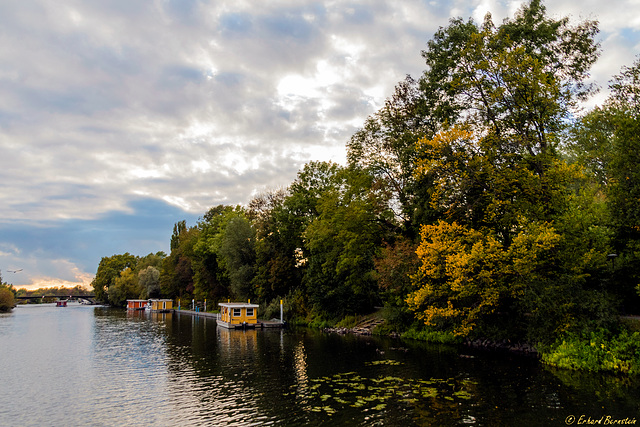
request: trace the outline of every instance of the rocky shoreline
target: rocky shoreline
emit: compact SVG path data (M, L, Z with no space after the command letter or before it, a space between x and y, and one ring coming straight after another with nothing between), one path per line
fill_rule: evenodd
M497 341L486 339L466 339L463 343L464 346L476 349L495 351L503 351L535 357L539 357L538 351L531 345L527 343L522 343L518 342L514 343L509 340L503 340Z

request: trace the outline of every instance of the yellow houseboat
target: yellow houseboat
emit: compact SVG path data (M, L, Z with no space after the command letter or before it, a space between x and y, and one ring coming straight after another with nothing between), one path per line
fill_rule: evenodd
M229 303L219 303L221 311L217 319L217 324L222 327L231 329L240 328L254 328L260 325L257 318L257 310L260 305L248 303L227 302Z
M173 311L173 300L167 299L149 299L150 305L150 310L153 312L169 312Z

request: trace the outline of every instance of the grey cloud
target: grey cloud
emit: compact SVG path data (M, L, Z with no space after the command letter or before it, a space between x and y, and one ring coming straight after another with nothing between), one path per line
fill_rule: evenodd
M241 37L245 38L251 36L252 24L252 16L248 13L242 13L235 12L231 13L224 13L219 19L220 29L225 37Z
M278 15L268 15L261 19L259 25L264 26L266 34L273 37L277 40L285 39L288 43L292 43L296 45L304 45L312 41L316 31L316 27L308 21L302 18L300 11L295 11Z

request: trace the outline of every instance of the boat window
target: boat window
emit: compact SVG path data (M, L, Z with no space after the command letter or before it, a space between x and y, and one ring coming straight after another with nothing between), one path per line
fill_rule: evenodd
M246 312L247 317L253 317L254 313L254 309L252 308L248 308L247 307Z
M233 311L233 316L236 317L240 317L241 315L241 309L239 308L234 308Z

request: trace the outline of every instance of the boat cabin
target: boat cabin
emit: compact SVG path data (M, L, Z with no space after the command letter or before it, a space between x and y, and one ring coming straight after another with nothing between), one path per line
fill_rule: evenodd
M254 328L259 324L257 318L257 310L260 305L248 303L227 302L229 303L219 303L221 311L217 319L218 326L219 325L226 328Z
M148 300L127 300L127 309L130 310L144 310L147 306L149 302Z
M56 301L56 307L67 307L67 300L58 300L60 301Z
M167 299L151 299L150 301L149 299L150 305L150 307L151 311L160 312L169 312L173 310L173 300Z

